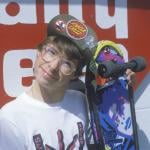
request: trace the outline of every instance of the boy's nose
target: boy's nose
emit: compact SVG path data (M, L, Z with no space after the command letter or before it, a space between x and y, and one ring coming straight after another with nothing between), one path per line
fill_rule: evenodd
M61 62L60 58L57 58L53 59L53 60L49 62L49 65L52 70L58 71L60 66L60 60Z

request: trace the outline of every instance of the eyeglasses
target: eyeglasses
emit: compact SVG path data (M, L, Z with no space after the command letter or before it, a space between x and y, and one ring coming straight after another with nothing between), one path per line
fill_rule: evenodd
M65 75L71 75L76 69L75 64L71 61L64 58L63 57L62 53L61 53L57 50L51 47L43 47L43 51L44 50L42 55L42 59L46 62L48 63L56 59L57 59L61 60L59 62L59 68L61 72Z

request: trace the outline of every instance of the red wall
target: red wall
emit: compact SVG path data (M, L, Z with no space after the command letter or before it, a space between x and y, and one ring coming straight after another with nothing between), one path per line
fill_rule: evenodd
M150 57L150 45L149 47L150 39L150 1L146 0L123 0L127 2L127 6L115 5L115 1L117 3L118 0L109 1L108 6L103 3L93 0L84 0L80 2L70 3L66 0L60 0L58 4L59 13L69 13L70 9L69 8L74 5L78 5L81 9L81 12L76 11L75 17L83 16L81 18L96 30L99 40L112 40L116 42L124 45L128 51L129 59L135 56L140 55L145 57L147 61L147 66L146 70L142 72L137 74L137 82L136 87L138 87L149 71ZM4 86L5 82L4 73L5 67L10 68L11 66L6 66L4 63L4 55L9 51L18 50L18 51L22 50L33 49L36 47L37 43L41 41L46 35L47 22L45 21L47 17L45 11L45 6L49 4L45 3L44 5L43 1L33 1L29 3L25 2L36 10L34 12L36 15L36 23L29 23L31 22L23 23L18 19L15 24L13 21L17 16L24 17L19 14L23 9L26 10L23 6L24 2L20 3L14 2L5 2L5 0L1 0L0 5L0 10L1 14L0 21L0 69L1 73L0 84L1 85L0 92L0 107L8 101L12 100L13 97L9 95ZM115 15L117 8L126 9L127 13L127 23L126 27L128 36L117 36L117 32L116 25L117 27L117 22L113 25L109 27L105 27L100 24L101 22L105 23L104 20L98 20L99 16L103 17L103 13L98 14L99 10L97 10L96 6L103 6L108 9L109 17ZM33 63L31 60L23 59L21 60L19 65L23 68L33 68ZM31 76L27 77L22 77L21 79L22 85L29 87L32 83L32 79ZM26 12L26 17L32 17L32 9L27 11ZM51 11L49 9L49 13L50 19L56 13ZM7 23L6 19L12 19L12 23ZM124 18L120 18L118 22L122 23ZM8 60L14 65L14 59ZM50 2L48 3L52 6L55 4ZM14 77L10 75L12 81ZM10 83L10 87L15 86ZM122 28L122 32L126 29ZM4 17L5 14L8 17ZM14 72L17 70L13 70ZM108 19L105 20L108 21Z

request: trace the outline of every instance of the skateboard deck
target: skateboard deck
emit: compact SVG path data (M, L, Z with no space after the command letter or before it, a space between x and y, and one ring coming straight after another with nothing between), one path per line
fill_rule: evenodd
M118 64L122 64L126 62L125 61L121 50L115 42L105 40L99 43L94 55L93 59L87 67L85 81L86 86L90 112L90 116L91 120L90 124L95 145L97 145L97 149L108 150L138 150L139 148L138 143L138 139L135 112L132 87L129 86L126 79L124 75L112 74L114 75L109 77L105 77L100 73L104 70L98 70L101 63L107 61L112 61ZM109 65L109 70L113 70L113 66Z

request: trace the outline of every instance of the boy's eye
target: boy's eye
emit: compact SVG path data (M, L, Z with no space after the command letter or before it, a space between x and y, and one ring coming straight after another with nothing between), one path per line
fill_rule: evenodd
M58 55L58 52L56 50L49 48L48 47L47 52L49 55L55 55L53 56Z
M71 62L70 62L66 60L64 60L63 63L66 67L71 68L72 66Z

